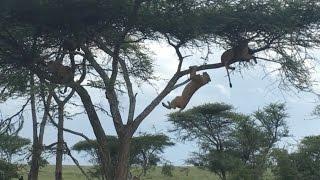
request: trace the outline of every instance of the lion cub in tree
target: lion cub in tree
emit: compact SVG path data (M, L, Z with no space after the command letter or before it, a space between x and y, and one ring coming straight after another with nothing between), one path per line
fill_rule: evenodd
M230 78L229 69L233 70L235 69L234 67L230 67L231 64L238 61L244 61L248 62L252 59L254 59L255 63L256 63L255 57L251 54L249 53L249 49L248 45L249 41L247 40L242 40L238 45L232 48L225 51L221 56L221 62L225 67L226 68L229 82L229 86L232 87L232 84Z
M71 67L62 65L61 63L53 61L49 61L47 64L48 72L51 73L55 80L55 83L63 84L69 82L73 81L74 75L74 73Z
M190 67L190 77L191 81L186 85L183 91L181 96L178 96L174 98L171 102L168 102L168 104L162 103L163 106L169 109L173 108L174 109L178 107L182 111L186 106L190 100L193 94L201 87L211 81L210 77L207 72L204 72L201 76L200 74L196 74L196 67L194 66L192 67Z

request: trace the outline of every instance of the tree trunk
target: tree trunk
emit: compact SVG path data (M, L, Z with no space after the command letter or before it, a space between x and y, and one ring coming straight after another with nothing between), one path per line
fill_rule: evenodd
M226 176L226 172L223 170L221 171L222 175L222 180L226 180L227 179Z
M58 127L57 144L56 161L55 178L57 180L62 180L62 163L64 147L63 129L64 123L64 104L59 104L58 107Z
M32 115L33 131L33 137L32 156L31 165L28 177L29 180L36 180L38 179L39 167L39 155L40 149L38 140L37 125L38 125L37 120L36 110L34 86L34 76L32 73L30 80L30 87L31 93L30 91L31 101L31 111Z
M31 101L32 107L31 105L32 112L33 126L33 130L34 134L33 141L32 159L29 173L28 178L30 180L36 180L39 178L38 177L40 166L39 162L40 162L42 152L43 148L43 141L45 126L48 119L48 115L46 111L44 111L41 123L40 122L40 127L38 139L34 136L37 135L37 129L34 128L36 128L35 123L37 121L36 114L35 105L34 92L31 97L31 99L34 99ZM52 95L49 95L47 99L47 104L51 104ZM30 84L34 87L34 83L32 79ZM36 140L38 142L35 144Z
M127 178L129 165L130 150L131 136L127 135L125 136L119 136L120 145L119 148L118 159L115 170L115 180L126 180Z
M84 88L80 85L74 85L73 87L80 97L83 104L87 113L90 123L92 127L98 143L99 145L99 151L98 151L100 155L102 168L102 172L104 175L106 180L114 180L113 177L114 173L113 172L113 167L111 163L111 160L109 152L107 148L107 138L101 124L90 97L88 93L85 88Z
M145 176L146 176L148 165L148 159L145 153L142 151L143 161L143 165L142 166L143 170L141 175L140 176L143 174Z

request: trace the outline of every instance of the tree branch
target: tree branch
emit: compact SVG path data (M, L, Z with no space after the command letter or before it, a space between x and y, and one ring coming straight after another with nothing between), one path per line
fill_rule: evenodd
M4 131L3 129L0 133L1 136L2 133L3 132L5 132L9 129L10 129L8 125L10 125L13 118L16 118L14 117L21 115L19 114L23 113L24 110L29 103L29 101L32 99L30 98L29 98L19 111L13 115L3 120L2 119L0 123L0 127L1 127L6 124L7 124L7 126Z
M124 61L125 60L119 59L120 64L123 71L123 74L124 78L127 88L129 99L129 107L128 118L127 123L129 124L133 122L134 115L136 103L136 98L133 92L132 83L131 83L129 75L128 70Z
M152 111L164 98L164 97L170 93L175 84L178 80L179 79L179 75L176 73L169 81L166 86L154 100L138 115L135 119L133 123L133 128L131 132L129 132L133 134L140 124Z
M185 57L183 57L180 51L180 48L182 44L185 44L182 42L177 43L179 44L173 44L170 39L168 35L166 34L163 35L166 37L168 44L172 46L174 48L176 53L178 57L179 63L177 68L177 72L180 72L181 70L182 64ZM186 57L188 57L187 55Z
M70 149L67 144L68 143L64 142L65 146L66 154L70 156L70 157L73 161L74 163L85 177L86 177L87 180L91 179L83 169L80 165L78 161L71 153Z
M90 142L90 139L82 133L71 130L66 128L62 128L63 131L79 136L83 138L87 141ZM48 115L51 123L57 128L58 128L58 125L54 120L53 118L50 114Z
M49 108L50 104L46 103L44 93L43 86L41 86L40 95L42 98L42 99L44 106L45 112L49 118L50 122L56 127L58 128L58 124L54 121L53 117L51 116ZM68 132L72 134L77 135L83 138L88 141L90 141L90 139L86 136L83 134L69 129L63 128L62 127L63 131L64 131ZM52 95L54 96L54 92Z
M119 130L122 128L123 124L122 118L119 109L118 104L118 100L115 92L114 89L110 91L107 87L109 83L110 80L108 76L102 67L97 63L88 47L82 46L84 47L81 47L85 53L85 54L87 58L90 63L102 78L103 81L107 89L106 91L106 95L109 102L111 114L112 114L113 120L115 123L116 129Z

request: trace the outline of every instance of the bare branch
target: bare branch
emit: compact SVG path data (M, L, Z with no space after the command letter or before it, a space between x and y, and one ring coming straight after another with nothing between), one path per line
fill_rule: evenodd
M163 35L166 37L168 44L172 46L174 48L177 55L178 56L179 64L177 68L177 72L180 72L181 70L182 65L184 58L189 57L187 56L183 57L180 51L180 48L183 43L184 45L184 42L180 42L177 44L172 43L168 35L166 34Z
M66 142L64 142L65 146L66 154L70 156L71 160L72 159L74 163L85 177L87 178L85 179L90 179L90 178L80 165L77 159L72 155L69 147L68 146Z
M118 100L115 92L114 89L111 90L107 87L110 81L109 77L108 76L101 66L97 63L88 47L81 47L84 51L88 60L101 77L107 89L106 92L107 99L109 100L110 110L113 117L113 120L117 129L121 129L123 124L121 115L119 109L118 104Z
M42 99L44 106L45 111L48 116L50 121L54 126L58 128L58 124L54 121L53 117L51 116L49 108L50 104L49 104L45 102L45 98L44 94L43 85L41 85L40 95L42 98ZM69 133L77 135L83 138L88 141L90 141L90 139L86 136L83 134L69 129L63 128L63 131L69 132ZM54 96L54 92L52 95Z
M79 136L83 138L87 141L90 141L90 139L82 133L71 130L66 128L62 128L63 131L73 134ZM58 125L54 120L53 118L50 114L48 115L51 123L57 128L58 128Z
M85 79L87 72L86 66L87 68L86 63L86 58L83 58L82 69L82 73L78 81L76 82L79 84L81 84Z
M22 112L23 114L23 112L31 99L32 98L29 98L19 111L11 116L3 120L2 119L0 123L0 127L1 127L6 124L8 125L11 124L13 118L14 118L21 115ZM9 128L4 128L6 129L5 131Z
M47 115L46 111L44 111L41 123L40 122L39 135L39 145L42 145L43 143L43 139L45 127L46 124L48 119L48 113ZM46 105L47 103L49 107L50 106L52 97L52 95L50 92L47 98Z
M51 150L54 146L58 144L56 141L55 143L49 144L51 145L43 146L44 151L45 150Z
M113 90L114 84L115 83L118 72L119 55L120 53L121 45L125 40L126 36L133 26L137 18L138 14L138 12L141 2L140 0L136 0L134 1L132 13L129 17L127 25L124 29L119 38L114 48L113 53L111 53L113 58L112 67L112 73L110 78L109 87L106 87Z
M152 111L164 98L165 96L169 94L174 86L178 80L179 78L179 74L176 73L169 81L166 86L155 99L153 99L151 103L136 117L133 124L133 128L131 132L129 132L133 134L138 127L139 125Z
M123 74L125 82L127 87L129 99L129 105L128 122L127 121L128 125L130 123L133 121L134 115L135 110L136 100L135 96L133 92L132 83L131 83L129 75L128 70L125 63L122 59L119 60L122 70L123 70Z

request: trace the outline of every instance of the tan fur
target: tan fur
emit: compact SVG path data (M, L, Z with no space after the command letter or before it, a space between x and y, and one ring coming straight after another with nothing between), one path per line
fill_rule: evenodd
M65 66L58 62L53 61L49 61L47 65L48 69L48 72L52 74L52 75L55 79L55 83L65 83L69 82L73 80L74 74L71 68L67 66Z
M193 94L201 87L211 81L210 77L209 77L208 73L205 72L201 75L196 75L196 71L195 69L191 69L190 77L191 81L186 85L183 91L181 96L178 96L175 98L170 102L168 102L168 105L162 103L163 106L169 109L174 108L172 109L179 108L181 109L179 110L183 110L186 106L190 100Z
M254 58L249 52L248 41L246 40L244 40L240 42L238 46L232 48L225 51L221 56L221 62L225 67L227 71L230 87L232 87L232 86L229 73L229 69L233 70L235 69L234 67L230 67L231 64L238 61L245 61L249 62L251 59L255 59Z

